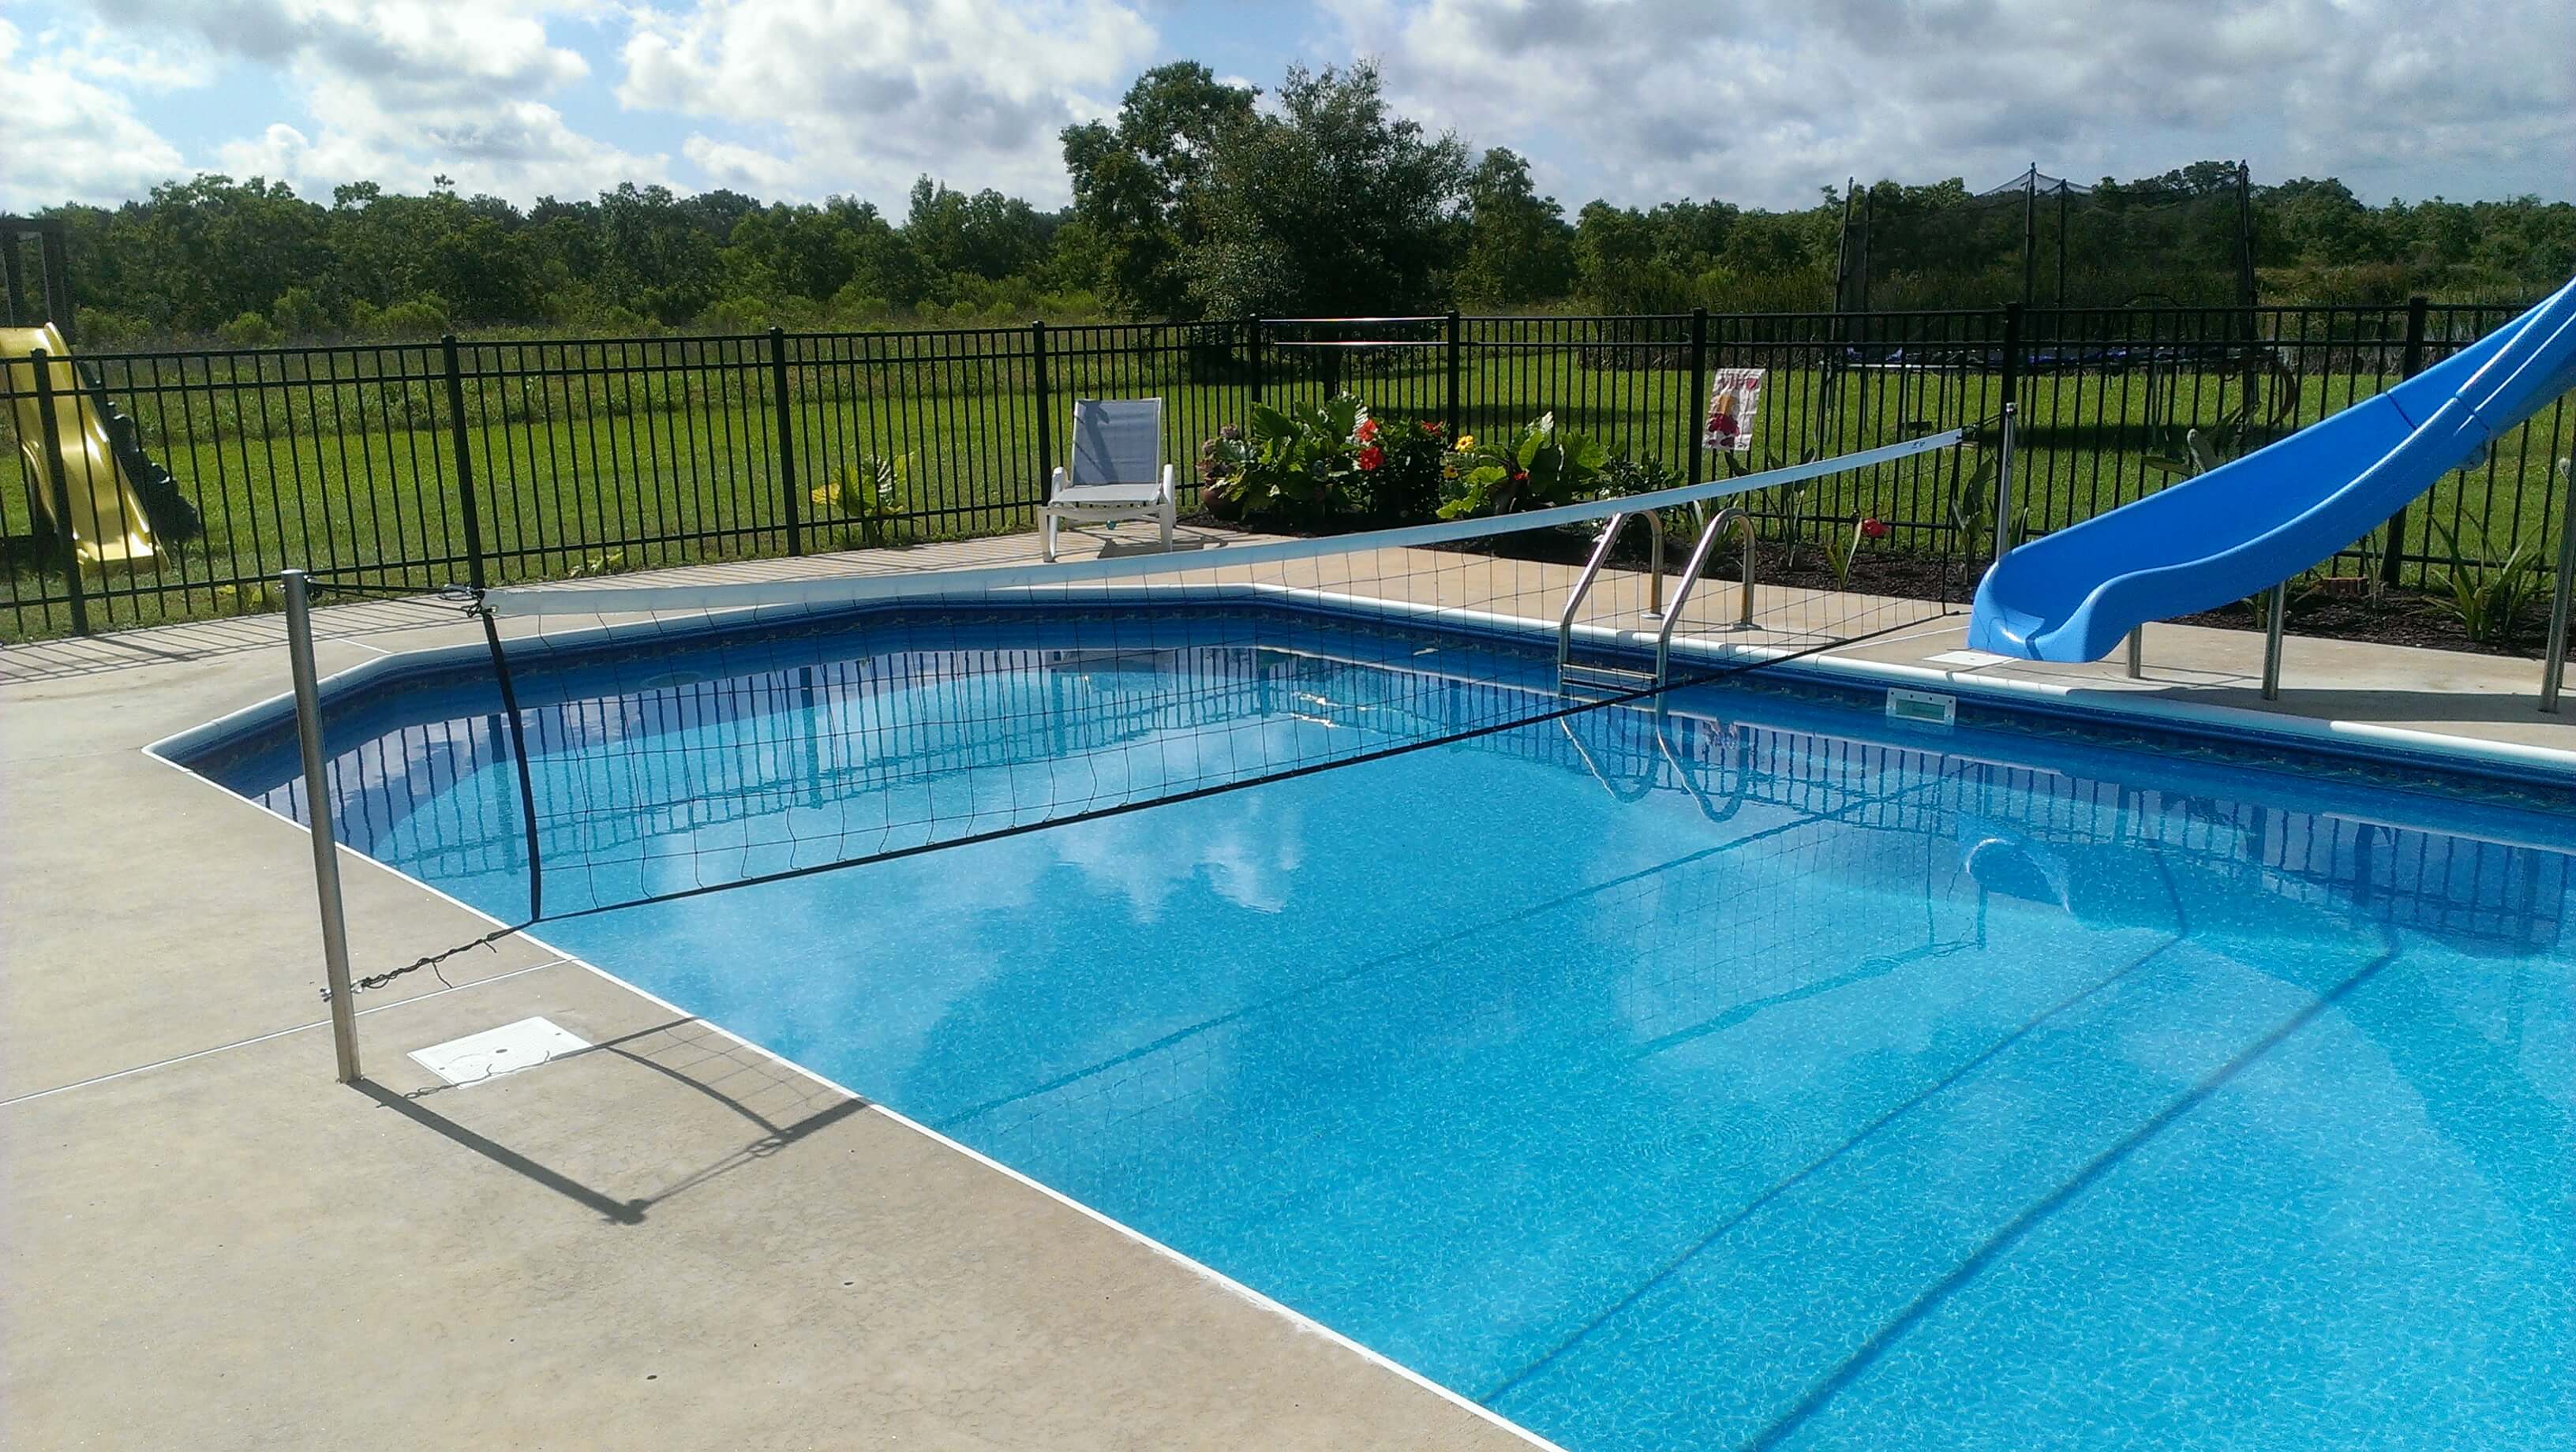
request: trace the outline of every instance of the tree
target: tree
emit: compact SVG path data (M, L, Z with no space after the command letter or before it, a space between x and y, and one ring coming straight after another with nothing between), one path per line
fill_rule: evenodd
M1453 287L1457 300L1468 305L1511 306L1562 297L1570 291L1576 276L1571 231L1555 198L1537 196L1526 160L1508 149L1487 150L1467 179L1468 243Z
M1455 255L1457 227L1464 215L1468 169L1464 147L1453 135L1427 138L1419 124L1390 114L1375 66L1364 62L1345 70L1291 68L1278 93L1281 115L1252 117L1222 131L1208 159L1206 236L1185 248L1180 263L1191 300L1204 315L1298 312L1344 314L1431 309L1443 300L1438 288Z
M925 270L935 279L962 275L997 281L1027 271L1044 255L1050 225L1028 203L986 188L970 197L924 175L914 183L903 235Z
M1585 205L1578 216L1571 248L1581 293L1592 308L1607 313L1676 311L1687 304L1689 275L1659 256L1655 231L1641 212L1596 201Z
M600 195L598 213L602 242L603 282L630 307L668 324L686 321L714 301L718 275L716 245L669 189L658 184L640 188L629 182Z
M71 250L73 299L98 338L143 343L189 336L398 332L530 323L609 329L834 316L876 322L928 306L987 316L1293 313L1363 313L1541 305L1572 295L1601 312L1804 310L1828 305L1845 198L1825 187L1820 205L1773 213L1711 199L1565 210L1536 190L1528 160L1505 148L1476 153L1389 110L1372 67L1290 73L1266 115L1253 88L1223 83L1204 65L1178 61L1138 76L1114 117L1060 133L1075 199L1069 213L924 177L906 195L898 222L864 200L774 204L722 188L690 196L630 182L583 200L545 196L524 210L499 197L462 195L445 176L415 194L352 180L319 205L267 179L200 175L115 207L56 206ZM2241 218L2250 211L2259 288L2280 301L2400 302L2409 292L2501 305L2523 301L2576 273L2576 204L2538 199L2366 203L2335 178L2301 178L2241 193L2237 162L2203 161L2067 198L2039 193L2040 296L2059 297L2051 251L2065 239L2064 297L2083 307L2138 299L2229 304L2239 295ZM1956 178L1925 185L1873 182L1860 209L1876 235L1856 241L1876 307L1987 307L2024 287L2024 192L1975 196Z
M1179 62L1149 70L1129 89L1113 127L1099 121L1066 127L1060 137L1075 199L1073 215L1099 259L1095 278L1117 303L1140 315L1183 316L1192 308L1182 256L1208 240L1214 222L1211 177L1219 144L1254 124L1256 91L1221 84L1204 64Z
M280 294L327 271L331 260L324 209L296 197L289 185L254 177L242 182L212 173L156 187L130 229L120 229L154 322L184 331L208 331L269 307Z

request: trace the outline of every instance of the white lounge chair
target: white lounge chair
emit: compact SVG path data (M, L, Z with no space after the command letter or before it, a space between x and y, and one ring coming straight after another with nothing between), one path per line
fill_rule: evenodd
M1173 547L1176 517L1173 466L1163 459L1163 401L1159 398L1075 401L1072 451L1068 465L1055 468L1042 514L1044 559L1056 560L1059 523L1066 521L1104 523L1132 519L1150 519L1159 522L1162 546Z

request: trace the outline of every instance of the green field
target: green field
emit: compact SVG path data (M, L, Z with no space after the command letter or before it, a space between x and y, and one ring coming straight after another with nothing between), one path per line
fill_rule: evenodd
M288 566L353 571L352 578L425 587L467 575L462 480L470 470L489 580L530 580L787 551L791 499L806 550L1028 529L1043 482L1031 360L976 343L948 356L881 356L844 341L796 360L788 380L793 479L781 474L779 416L766 367L739 349L643 370L601 353L526 377L469 382L461 461L440 381L425 379L425 352L394 362L391 381L225 377L188 392L134 384L119 401L204 518L201 536L163 551L157 568L82 571L93 630L269 608L263 579ZM2181 451L2184 429L2216 429L2243 401L2241 375L2128 372L2032 376L2024 381L2018 497L2027 529L2056 529L2180 478L2154 459ZM1462 426L1477 434L1508 430L1547 410L1623 451L1683 466L1696 409L1688 372L1554 349L1469 349L1460 377ZM1981 372L1843 371L1773 366L1748 467L1849 451L1992 416L2001 379ZM2563 510L2554 465L2576 439L2565 402L2508 438L2483 467L2446 477L2429 505L2472 555L2551 541ZM1060 460L1073 397L1155 393L1168 399L1170 456L1188 479L1200 440L1248 412L1253 390L1241 370L1212 366L1196 377L1183 353L1073 349L1051 358L1050 420ZM1966 540L1950 526L1961 457L1948 452L1823 481L1793 507L1802 534L1866 514L1897 526L1883 548L1980 553L1989 541L1983 524ZM0 635L25 640L69 631L59 555L40 545L25 490L7 490L0 511L13 544ZM2251 444L2379 391L2387 377L2340 372L2265 380ZM838 470L870 455L909 457L902 518L864 525L808 498ZM1383 412L1441 414L1448 382L1434 351L1399 355L1391 368L1355 361L1344 384ZM1265 397L1319 397L1323 381L1269 373ZM1791 528L1792 500L1762 500L1774 535ZM2409 551L2442 550L2417 523Z

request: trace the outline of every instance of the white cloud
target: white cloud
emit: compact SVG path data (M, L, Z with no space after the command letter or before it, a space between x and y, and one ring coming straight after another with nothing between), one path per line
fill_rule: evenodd
M799 194L848 193L892 197L925 171L971 188L991 186L1044 203L1063 199L1067 191L1056 136L1063 124L1100 114L1148 58L1155 32L1136 10L1111 0L1060 0L1032 5L979 0L708 0L682 15L639 11L622 54L625 72L617 93L623 105L763 128L783 135ZM738 148L717 155L724 164L748 161Z
M526 0L97 0L126 29L190 37L213 53L274 70L290 83L309 119L301 125L274 119L254 136L216 143L203 160L225 171L287 179L309 194L362 177L412 191L445 173L465 192L487 191L525 201L547 191L581 195L621 180L662 180L669 160L660 154L638 154L575 130L547 98L590 77L589 61L549 36L547 19L569 7Z
M87 78L103 74L113 81L119 64L139 64L128 51L86 51L81 40L50 32L32 49L11 22L0 18L0 73L10 77L10 91L22 100L0 131L0 208L30 210L67 201L108 203L143 194L154 184L179 173L183 161L177 148L137 117L126 95Z
M758 149L693 133L683 144L682 152L713 184L769 196L797 189L800 180L795 162Z
M2576 154L2576 9L2565 0L2453 0L2430 25L2419 0L1814 0L1790 6L1739 0L1322 0L1286 18L1194 0L1209 20L1254 32L1314 34L1289 48L1380 57L1398 107L1481 145L1508 145L1532 155L1541 184L1569 202L1718 196L1755 205L1801 205L1846 175L1993 184L2030 162L2077 179L2158 172L2198 158L2250 156L2259 180L2338 173L2366 196L2567 194ZM46 96L0 125L0 200L11 206L129 197L199 166L285 178L310 195L361 176L415 190L443 171L467 191L578 196L627 180L728 186L774 198L853 193L895 203L917 173L1055 204L1067 195L1056 135L1065 123L1106 113L1142 67L1164 57L1151 16L1169 18L1164 0L528 0L3 0L13 94ZM205 94L176 109L162 95L205 86L237 120L204 135Z
M2195 159L2251 156L2259 179L2334 172L2420 194L2485 195L2528 189L2563 195L2576 140L2576 7L2559 0L2472 0L2446 7L2437 26L2410 0L1915 0L1818 0L1803 6L1663 0L1425 0L1395 8L1334 0L1341 33L1355 50L1380 54L1399 106L1478 142L1537 151L1542 179L1575 202L1600 194L1631 203L1686 195L1776 206L1802 205L1844 175L1999 182L2032 160L2080 179L2159 172Z
M126 26L193 35L216 51L253 61L346 75L416 95L460 99L539 92L579 80L589 72L588 63L574 50L551 43L544 18L569 7L537 0L96 0L111 17Z

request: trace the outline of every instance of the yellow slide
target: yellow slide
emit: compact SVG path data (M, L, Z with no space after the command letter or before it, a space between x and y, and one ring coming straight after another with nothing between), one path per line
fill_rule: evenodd
M79 557L89 562L143 564L155 559L156 546L140 497L117 460L107 429L73 365L61 334L51 323L33 327L0 327L0 359L21 449L34 475L36 507L49 517L56 507L31 351L44 349L68 494L70 531Z

